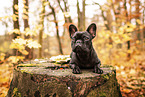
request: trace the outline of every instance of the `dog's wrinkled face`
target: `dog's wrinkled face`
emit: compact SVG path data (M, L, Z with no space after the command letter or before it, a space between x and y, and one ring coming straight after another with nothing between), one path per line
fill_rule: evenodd
M89 52L92 44L91 39L92 41L92 36L86 31L84 32L75 32L71 39L72 39L71 45L72 47L72 51L78 53L82 53Z
M72 40L71 44L72 48L72 51L78 53L85 53L89 52L92 46L92 40L96 35L96 26L94 23L90 25L86 31L78 31L76 27L76 25L75 27L72 23L69 27L69 29L71 40Z

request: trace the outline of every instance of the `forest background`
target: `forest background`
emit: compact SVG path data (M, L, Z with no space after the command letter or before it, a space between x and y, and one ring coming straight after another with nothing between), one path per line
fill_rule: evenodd
M77 26L80 31L85 30L92 22L97 24L97 37L93 40L93 44L96 51L103 65L113 65L116 69L118 82L119 82L122 94L125 97L144 97L145 95L145 53L144 49L145 49L144 43L145 39L145 0L81 0L4 0L6 1L0 0L0 96L5 97L9 88L10 82L12 78L13 74L13 68L21 62L33 59L42 58L50 58L51 56L62 55L69 55L71 52L70 39L68 31L68 26L73 23Z

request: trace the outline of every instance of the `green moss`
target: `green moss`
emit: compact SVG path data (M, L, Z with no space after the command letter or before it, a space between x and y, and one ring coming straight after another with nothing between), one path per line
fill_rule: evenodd
M41 66L41 64L20 64L16 67L37 67Z
M99 92L100 97L107 97L106 93L102 92Z
M107 79L108 81L109 79L109 75L104 75L103 78Z
M108 75L103 75L102 77L109 80L106 81L108 82L106 82L102 85L100 86L102 87L99 86L92 90L91 90L87 96L88 97L120 97L119 94L120 96L118 89L117 91L117 86L116 82L117 84L115 77L114 79L115 75L110 76Z
M101 67L105 68L109 68L114 66L104 64L102 65L101 66Z
M19 70L23 73L27 73L32 74L34 73L30 73L32 72L25 69L21 70Z
M13 91L13 93L12 97L21 97L21 94L18 90L18 88L14 88Z

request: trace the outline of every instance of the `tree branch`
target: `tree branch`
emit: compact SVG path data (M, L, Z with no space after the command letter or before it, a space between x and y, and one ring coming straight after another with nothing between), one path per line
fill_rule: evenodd
M106 20L107 22L107 19L104 14L104 12L101 5L98 3L94 2L94 4L98 5L100 7L102 16L105 22ZM106 26L107 30L110 30L109 26L107 25L109 24L105 24L105 28Z

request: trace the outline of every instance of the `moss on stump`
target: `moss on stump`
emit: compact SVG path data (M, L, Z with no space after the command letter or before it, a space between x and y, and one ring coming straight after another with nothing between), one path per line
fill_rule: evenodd
M53 64L51 63L41 63L41 66L40 64L30 65L21 65L14 69L13 79L11 83L9 91L7 96L10 97L14 96L17 97L121 97L119 86L116 79L116 73L114 69L111 68L113 67L102 67L102 68L104 72L103 74L99 74L93 73L91 69L86 70L82 70L82 74L72 74L72 70L68 68L64 69L61 68L56 70L48 67L53 67Z

